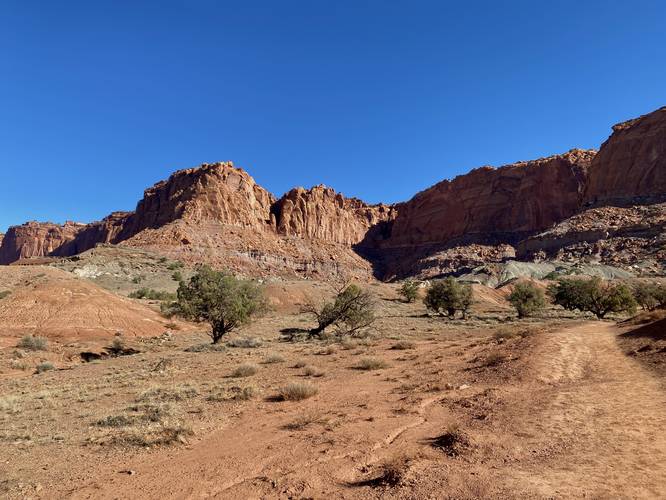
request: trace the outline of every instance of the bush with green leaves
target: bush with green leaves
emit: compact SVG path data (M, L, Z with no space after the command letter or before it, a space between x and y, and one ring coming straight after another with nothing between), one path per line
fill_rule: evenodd
M569 310L578 310L582 312L591 312L599 319L603 319L608 313L634 313L637 304L631 289L623 283L604 282L599 276L590 279L578 278L559 279L556 283L550 285L548 291L555 303Z
M214 344L218 344L225 334L241 326L250 322L252 318L267 310L267 305L263 288L251 280L239 279L227 272L214 270L207 266L201 266L188 282L181 282L178 289L176 301L163 308L190 320L209 323L211 327L210 335Z
M465 319L473 301L473 293L471 285L467 284L462 284L451 277L447 277L446 279L434 281L427 291L424 300L427 309L441 315L445 314L450 318L455 317L456 312L460 311Z
M519 318L523 318L528 317L544 309L546 303L545 296L542 290L533 283L529 282L519 282L515 284L512 293L508 296L508 300L516 310Z
M409 303L413 303L418 297L419 285L416 281L408 280L404 282L399 290L399 294Z
M335 299L320 306L310 303L303 307L302 312L313 315L317 322L317 326L309 331L310 337L320 336L330 326L336 326L338 335L353 335L361 332L373 324L376 318L375 313L376 306L374 298L369 292L354 284L349 284L338 288Z
M642 282L634 285L633 290L634 297L636 301L644 310L651 311L660 308L666 308L666 286L662 284L654 282Z

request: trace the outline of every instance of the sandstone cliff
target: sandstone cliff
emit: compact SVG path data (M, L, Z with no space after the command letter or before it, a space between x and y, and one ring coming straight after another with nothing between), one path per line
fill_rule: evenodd
M2 240L0 248L0 264L9 264L21 259L48 256L65 244L72 241L86 225L68 222L63 225L49 223L41 223L32 221L19 226L10 227Z
M332 189L325 186L320 185L307 190L300 188L295 188L284 195L273 207L272 211L275 216L277 230L280 234L302 238L322 240L349 246L357 244L364 239L369 229L380 222L389 220L393 214L392 207L385 205L370 206L355 198L346 198Z
M666 194L666 107L662 107L654 112L614 126L612 136L602 145L589 170L589 180L584 200L590 204L630 204L635 201L643 202L662 200Z
M581 205L588 167L596 152L589 150L572 150L567 153L538 160L516 163L499 168L483 167L449 181L444 181L418 194L409 201L397 207L398 214L392 225L390 237L381 245L386 248L445 243L459 238L463 241L480 243L515 242L525 235L544 228L575 213Z

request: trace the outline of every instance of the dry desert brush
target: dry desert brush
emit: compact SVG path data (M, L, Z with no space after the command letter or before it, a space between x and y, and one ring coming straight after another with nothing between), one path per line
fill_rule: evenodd
M254 317L268 309L263 289L253 281L240 279L224 271L217 271L207 266L201 266L188 282L181 282L177 292L177 300L171 304L167 308L173 313L194 321L210 323L211 328L210 335L214 344L218 344L225 334L240 326L249 323Z

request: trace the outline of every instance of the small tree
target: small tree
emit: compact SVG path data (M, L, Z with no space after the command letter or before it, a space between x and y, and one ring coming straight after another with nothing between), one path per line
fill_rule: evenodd
M471 286L458 283L453 277L448 277L442 280L435 281L428 290L424 299L424 303L428 309L442 316L445 312L450 318L454 317L457 311L462 311L464 319L473 301L473 295Z
M601 320L610 312L623 312L632 313L636 307L636 302L630 288L626 285L621 283L615 284L603 282L599 277L589 279L582 279L578 278L562 279L549 287L549 293L553 298L554 302L570 310L576 310L591 312Z
M516 310L519 318L524 318L530 316L544 308L546 303L544 294L542 290L530 282L520 282L515 284L513 291L508 297L509 301Z
M634 285L633 292L636 302L645 310L651 311L660 308L666 307L666 286L654 282L650 283L642 282Z
M201 266L188 282L181 282L178 289L176 302L171 305L172 311L190 320L209 323L211 327L210 335L214 344L218 344L225 334L238 327L251 321L252 317L264 311L267 306L262 287L249 280L239 279L226 272L214 270L207 266Z
M412 280L408 280L404 282L399 290L399 294L409 303L413 303L417 299L418 295L419 285L418 283Z
M320 336L328 326L337 326L339 335L354 334L370 326L375 320L375 301L371 294L367 291L354 284L346 284L336 289L337 293L334 301L326 303L320 307L312 303L308 303L303 307L302 312L308 313L314 316L318 324L309 333L310 337Z

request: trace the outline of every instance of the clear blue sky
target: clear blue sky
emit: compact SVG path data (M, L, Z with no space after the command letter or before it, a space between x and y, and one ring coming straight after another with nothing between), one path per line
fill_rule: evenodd
M247 169L258 182L278 196L293 186L322 183L371 202L404 200L432 184L485 164L497 165L562 152L574 147L596 147L610 134L610 125L666 105L666 1L321 1L63 1L0 1L0 231L29 219L94 221L114 210L134 208L144 189L174 171L201 163L230 160Z

